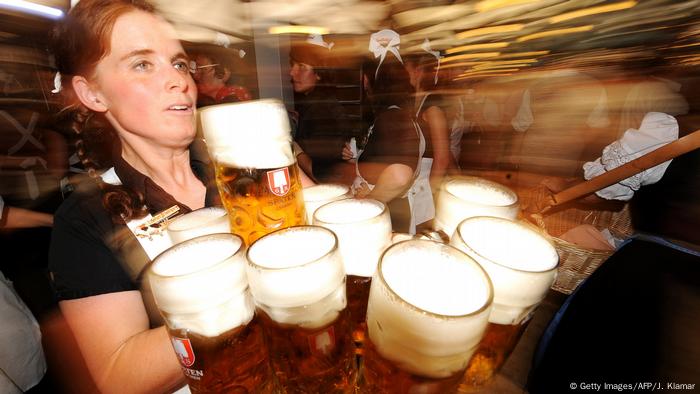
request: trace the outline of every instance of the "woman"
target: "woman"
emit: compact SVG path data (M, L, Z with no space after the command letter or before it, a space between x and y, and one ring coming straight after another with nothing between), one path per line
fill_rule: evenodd
M432 159L432 165L430 169L430 180L433 191L437 191L443 178L447 174L448 170L457 167L450 151L450 133L446 112L446 105L443 96L429 92L434 82L434 73L428 70L433 68L434 58L429 55L410 56L405 59L405 67L410 77L411 86L415 89L415 113L426 140L426 149L423 158Z
M409 77L400 62L390 54L385 61L378 65L373 61L368 61L363 64L363 84L374 114L374 120L366 137L354 148L347 143L342 153L343 160L357 160L354 188L357 196L372 198L388 203L391 211L393 228L397 232L411 232L411 211L408 200L404 196L413 183L420 158L420 131L415 124L411 112Z
M188 147L195 137L195 107L197 92L188 67L189 61L171 25L153 13L152 6L139 0L83 0L73 8L55 32L54 52L63 80L63 94L76 117L72 129L84 138L79 142L79 153L89 168L90 159L85 147L89 145L82 133L87 119L92 116L105 119L112 126L114 135L113 168L100 176L92 169L88 170L95 182L85 181L56 212L49 264L60 309L77 343L91 377L100 392L170 392L185 382L165 327L159 326L158 315L145 293L139 291L144 269L149 260L147 252L127 225L148 213L154 214L176 205L184 213L213 203L216 195L213 188L207 189L208 175L191 162Z

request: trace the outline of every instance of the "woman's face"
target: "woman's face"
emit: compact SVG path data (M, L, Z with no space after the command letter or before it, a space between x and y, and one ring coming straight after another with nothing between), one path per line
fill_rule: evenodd
M415 89L419 84L421 80L423 75L422 68L415 64L407 61L405 64L405 68L410 78L410 82L411 86Z
M189 145L195 135L195 107L197 90L188 68L188 59L171 25L158 17L141 11L134 11L119 17L113 27L111 39L111 50L97 65L91 82L95 93L95 99L99 101L107 118L122 138L131 141L138 139L161 146L181 147Z
M295 61L291 62L290 74L292 81L293 88L296 93L307 93L314 89L319 78L311 65Z

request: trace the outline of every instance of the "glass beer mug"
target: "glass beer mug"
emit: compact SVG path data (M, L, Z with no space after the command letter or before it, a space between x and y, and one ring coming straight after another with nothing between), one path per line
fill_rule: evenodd
M156 303L164 319L173 346L190 389L192 393L232 392L253 393L270 393L274 390L272 373L260 323L256 314L246 275L245 247L239 237L231 234L211 234L187 240L166 250L155 259L148 272L148 277Z
M487 383L502 366L522 335L536 308L545 297L556 277L559 257L553 244L536 229L527 224L494 217L471 217L460 223L451 240L451 244L466 253L479 263L490 276L494 289L493 307L490 315L488 328L466 372L463 384L465 389L477 388Z
M299 170L292 150L290 128L287 113L283 104L277 100L261 100L211 106L200 110L201 125L210 155L215 164L216 180L223 204L228 212L232 232L242 237L247 245L270 232L291 226L306 224L306 218Z

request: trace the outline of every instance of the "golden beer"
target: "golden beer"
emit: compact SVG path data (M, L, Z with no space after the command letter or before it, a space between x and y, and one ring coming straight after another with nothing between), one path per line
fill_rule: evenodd
M539 303L543 300L556 277L558 260L558 255L552 243L529 225L497 217L472 217L460 223L451 240L451 244L469 255L481 265L491 278L494 288L494 300L486 334L467 370L461 387L467 390L478 387L488 382L501 368L514 348L525 329Z
M388 248L381 258L377 271L372 280L367 309L367 337L365 341L364 364L359 388L361 393L455 393L469 361L484 333L491 308L493 289L487 274L474 260L453 247L433 241L411 240L398 243Z
M334 233L326 228L315 226L297 226L278 231L262 237L252 244L248 252L248 277L258 313L261 318L270 352L270 359L283 393L354 393L356 374L354 350L351 335L351 325L347 307L344 269L337 251L337 239Z
M254 316L254 304L248 288L246 273L245 247L240 237L230 234L214 234L198 237L178 244L165 251L155 259L148 272L148 277L156 303L166 323L172 345L192 393L263 393L272 392L273 380L261 326Z
M303 198L298 166L294 164L280 169L246 169L234 168L219 164L217 165L216 178L223 204L227 211L232 231L243 238L248 246L259 238L271 232L292 226L305 224L305 215ZM287 189L274 188L274 178L278 178L278 183Z
M248 246L267 233L287 227L304 224L306 220L299 171L291 145L292 141L287 113L284 106L280 101L270 99L209 106L199 111L202 128L210 155L215 165L217 186L224 206L228 212L232 232L242 237Z

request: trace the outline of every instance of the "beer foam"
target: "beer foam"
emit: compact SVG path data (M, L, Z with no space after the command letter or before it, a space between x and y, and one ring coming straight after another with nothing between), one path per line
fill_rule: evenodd
M473 178L475 179L455 180L449 181L445 186L445 190L450 193L463 200L485 205L498 206L505 206L514 204L517 200L517 196L512 191L508 190L502 185L484 180Z
M430 378L444 378L463 372L486 329L491 306L492 289L488 277L475 261L454 248L433 241L412 240L395 244L382 256L381 269L372 280L367 311L367 323L369 339L381 355L405 371Z
M295 163L295 159L291 144L292 140L287 112L281 101L269 99L209 106L198 111L200 118L203 132L210 155L218 164L241 168L271 169L285 167Z
M488 216L501 217L509 219L516 219L519 210L517 194L500 184L476 177L462 177L448 181L438 195L436 206L435 227L439 230L443 230L450 238L454 233L457 225L466 218L477 216Z
M345 306L344 280L346 276L336 247L336 237L330 230L316 226L297 226L275 232L262 237L252 244L248 252L248 263L247 271L252 293L258 305L267 309L303 307L314 311L309 315L297 314L293 323L303 322L312 325L325 323L314 319L333 319ZM338 298L322 310L314 309L313 305L337 290L342 283L342 299Z
M199 209L177 217L168 223L167 230L173 244L179 243L199 236L218 233L231 233L227 213L223 208L217 207L208 207Z
M314 224L320 225L332 230L338 236L339 249L344 265L346 274L359 276L370 277L374 274L380 256L391 243L392 227L388 210L384 204L378 201L370 199L345 199L329 203L319 208L314 217Z
M229 234L215 234L189 240L174 246L164 252L155 259L148 273L149 280L156 303L171 328L185 328L205 336L214 336L233 328L246 324L252 319L254 311L253 304L247 289L248 285L245 268L246 264L242 241L239 237Z
M534 309L541 301L556 278L558 258L556 250L546 238L535 230L526 225L500 218L488 217L477 217L468 219L461 223L450 244L464 251L481 264L491 278L494 288L494 304L490 319L493 323L509 325L524 323Z
M318 184L302 189L307 217L307 223L312 223L314 213L318 207L335 200L346 198L349 194L349 189L347 186L338 184Z

